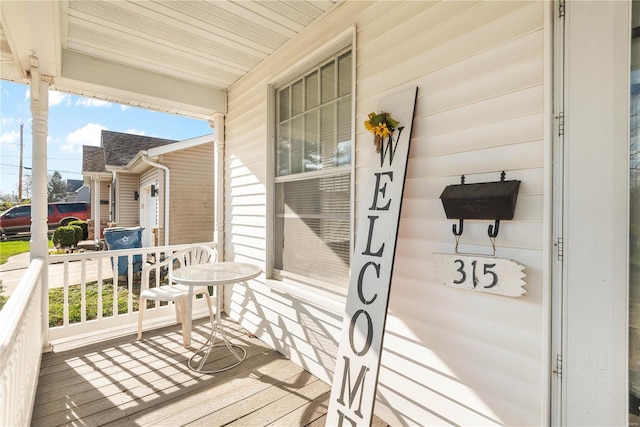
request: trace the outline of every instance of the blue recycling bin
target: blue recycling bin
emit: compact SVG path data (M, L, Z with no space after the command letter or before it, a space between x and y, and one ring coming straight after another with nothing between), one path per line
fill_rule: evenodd
M142 248L142 231L144 227L137 227L114 227L104 229L104 237L109 250ZM127 274L128 268L128 256L120 256L118 259L118 277ZM133 272L139 272L142 268L142 255L134 255L132 260ZM112 257L112 268L114 265L114 257Z

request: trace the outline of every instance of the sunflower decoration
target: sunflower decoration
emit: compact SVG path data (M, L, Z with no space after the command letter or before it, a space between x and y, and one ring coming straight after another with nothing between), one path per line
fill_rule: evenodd
M384 111L378 114L374 112L370 113L367 120L364 123L365 128L374 135L374 143L376 147L376 152L380 153L383 140L391 135L395 129L400 123L391 117L390 113Z

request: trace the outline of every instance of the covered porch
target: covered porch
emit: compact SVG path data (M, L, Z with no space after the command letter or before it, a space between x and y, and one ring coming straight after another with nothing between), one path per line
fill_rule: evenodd
M637 239L630 232L630 157L637 149L637 78L638 16L635 2L522 1L234 1L52 1L0 1L0 76L29 86L32 118L32 218L31 265L0 316L0 425L27 425L42 418L38 385L45 382L51 357L73 379L98 387L64 365L87 360L105 383L118 384L100 357L126 369L122 387L99 393L75 412L90 417L112 409L124 418L104 422L144 424L143 414L167 410L166 420L201 401L216 405L234 393L227 388L242 380L300 401L298 418L292 424L316 422L324 409L305 391L316 386L321 397L334 376L347 298L355 238L368 235L358 226L374 224L384 191L366 192L369 165L376 162L374 141L363 123L370 113L386 109L385 98L417 86L400 220L393 258L393 286L388 300L375 403L366 407L391 425L628 425L633 393L629 332L637 325L629 280L630 251ZM114 314L82 312L73 320L68 295L79 291L79 306L86 306L87 280L66 283L65 310L60 325L49 325L48 289L59 284L50 272L46 233L48 97L50 89L194 118L208 122L214 133L214 208L196 212L214 218L215 227L197 238L217 248L219 260L259 265L264 274L221 294L228 317L265 344L261 344L236 327L238 338L252 355L233 379L203 379L183 369L186 352L169 344L180 340L153 334L175 323L171 306L155 307L145 330L145 341L135 343L136 282L127 277L122 307L105 294ZM468 218L462 242L442 208L441 194L450 184L495 182L504 170L508 179L521 182L516 210L497 237L484 221ZM441 267L437 255L459 252L514 261L526 267L526 294L513 298L476 289L475 277L493 271L460 261ZM260 361L272 348L321 381L303 385L302 370L277 380ZM473 279L473 289L462 289L440 279L441 271ZM241 393L232 404L205 409L225 417L250 398ZM349 390L349 410L358 411L363 381L354 380ZM91 424L66 420L80 396L57 403L63 423ZM257 423L287 424L287 415L264 403L274 418ZM58 353L79 338L93 346L75 353ZM65 260L69 265L109 261L98 256ZM251 408L223 422L249 423ZM156 363L165 367L155 377L146 377L146 367ZM361 282L377 283L378 273L370 269ZM126 251L104 257L143 255ZM94 414L88 408L106 404Z

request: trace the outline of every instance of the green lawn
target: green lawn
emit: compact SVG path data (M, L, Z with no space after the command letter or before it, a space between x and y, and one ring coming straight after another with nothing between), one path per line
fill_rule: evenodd
M28 252L30 249L30 237L22 237L24 238L8 240L0 241L0 265L7 262L8 258L21 253ZM48 244L50 249L54 246L52 242L49 238Z
M63 288L54 288L49 290L49 326L61 326L63 323L64 299L64 292ZM82 299L81 286L78 284L69 286L69 305L69 323L76 323L81 321L81 303ZM87 310L87 320L93 320L97 318L98 310L98 287L96 282L91 282L86 285L85 295ZM102 316L106 317L113 316L113 283L111 279L108 279L103 282L102 295ZM118 313L122 314L127 312L128 292L127 286L118 286ZM133 291L133 310L137 312L138 306L139 286ZM148 301L147 307L153 307L155 303L154 301Z
M21 239L8 240L0 241L0 265L6 263L9 258L15 255L26 252L30 251L30 237L25 237ZM3 295L2 281L0 279L0 311L8 298L7 296ZM49 239L49 247L52 247L52 243Z
M12 240L0 241L0 264L6 263L9 257L16 255L21 253L28 252L30 248L30 243L29 238L26 238L18 240Z
M49 326L56 326L62 325L64 305L64 292L62 288L54 288L49 290ZM0 264L5 263L10 256L29 251L30 246L29 237L22 240L0 241ZM69 285L69 323L81 322L80 313L82 296L80 285ZM87 308L87 320L97 319L98 307L98 287L96 282L91 282L86 285L85 297ZM112 280L108 279L103 282L102 295L102 313L103 317L113 316L113 285ZM117 292L118 310L120 314L127 312L128 290L127 286L120 285ZM139 282L134 284L133 297L133 310L138 311ZM2 294L2 284L0 279L0 311L8 298ZM147 308L155 306L155 301L147 301ZM52 247L51 240L48 247Z

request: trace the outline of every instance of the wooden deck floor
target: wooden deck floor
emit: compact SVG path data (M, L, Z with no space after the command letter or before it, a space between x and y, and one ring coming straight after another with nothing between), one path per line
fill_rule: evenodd
M330 387L258 340L250 336L233 321L224 318L226 330L232 341L247 350L247 359L238 366L219 374L199 374L188 369L187 362L193 353L206 339L210 330L206 320L194 323L193 348L183 348L179 326L146 332L140 342L131 336L59 353L53 352L43 355L32 420L32 426L80 425L85 426L111 425L116 426L266 426L324 426ZM373 425L380 426L387 425L377 418ZM213 363L224 363L223 359Z

